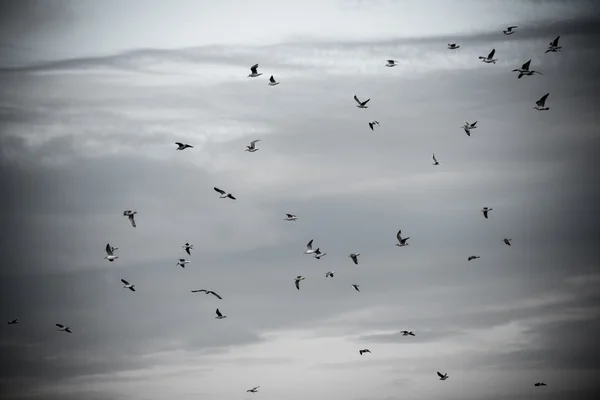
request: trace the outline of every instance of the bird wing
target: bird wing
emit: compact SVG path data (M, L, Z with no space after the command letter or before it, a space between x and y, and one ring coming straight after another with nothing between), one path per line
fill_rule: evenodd
M531 59L529 60L525 63L523 64L521 68L524 70L529 70L531 61Z
M131 213L128 217L130 221L132 226L133 226L135 229L136 225L134 218L134 215L132 214Z
M180 142L175 142L175 144L181 147L185 145L184 144Z
M553 42L551 42L551 46L555 47L559 45L558 44L560 36L556 37L558 38L555 38Z
M353 254L350 256L354 263L357 264L358 264L357 256L354 254Z
M135 288L133 286L128 288L130 289L130 290L135 292Z
M56 324L56 326L60 328L64 328L65 327L61 324Z
M216 309L216 313L218 317L219 315L219 317L223 315L222 314L219 310L220 309Z
M368 99L362 103L360 104L362 105L366 105L370 100L370 98Z
M360 101L356 95L354 95L354 100L360 105L362 105L361 101Z
M253 148L254 148L256 143L260 141L260 139L258 140L254 140L250 142L250 146Z
M188 247L186 247L185 250L188 255L191 255L190 250L190 248Z
M511 30L517 28L519 27L517 26L511 26L507 28L509 29L507 30Z
M390 64L394 64L395 62L395 60L388 60L386 61Z
M495 49L493 49L489 54L487 58L490 59L492 59L494 57L495 53Z
M470 125L471 127L475 127L475 125L476 125L478 121L476 121L471 124Z
M299 286L299 284L300 280L298 279L295 280L295 285L298 290L300 289Z
M257 69L259 65L260 64L255 64L255 65L251 67L251 71L254 75L255 74L257 73Z
M214 190L222 195L226 194L224 193L226 192L216 187L214 187Z
M434 153L433 153L432 157L433 155L433 161L436 162L437 162L437 160Z
M275 83L276 82L273 76L274 75L271 75L270 80L271 83Z
M129 282L123 279L121 279L121 282L126 285L129 285Z
M113 254L112 248L111 247L109 243L108 242L105 249L107 254L107 255L112 256Z
M443 375L438 371L437 370L437 374L441 379L443 376L445 375Z
M286 212L286 216L289 218L293 218L293 215L291 214L287 214Z
M233 195L229 194L228 193L227 197L233 200L237 200L236 199Z
M537 105L541 107L545 105L545 102L549 95L549 93L545 94L537 103Z
M373 131L374 130L373 126L375 125L371 122L368 123L370 124L368 124L371 130Z
M222 297L215 292L213 291L207 291L207 293L209 293L213 295L219 299L222 299Z
M314 239L311 239L308 243L306 247L307 247L307 250L312 250L312 246L313 242Z
M397 239L400 243L402 239L401 236L401 230L399 230L397 234Z

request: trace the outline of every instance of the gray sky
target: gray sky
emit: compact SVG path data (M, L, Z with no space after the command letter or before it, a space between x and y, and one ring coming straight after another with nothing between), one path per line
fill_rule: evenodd
M600 200L593 160L598 150L598 4L584 1L252 1L18 1L3 2L0 8L0 212L2 224L0 287L0 391L8 399L44 400L249 399L460 400L591 399L600 364L597 245L600 233L590 211ZM517 79L513 70L529 59L543 75ZM309 239L329 255L320 260L302 254ZM119 248L116 263L102 259L107 241ZM549 91L548 112L534 112L535 101ZM546 46L559 34L563 52L544 54ZM213 185L234 193L238 201L219 200ZM408 248L395 247L397 229L411 237ZM494 47L499 61L493 66L478 61ZM356 109L352 95L372 99L367 110ZM122 215L124 209L137 209L135 230ZM214 289L224 300L189 291L198 288ZM479 126L467 137L459 126L477 120ZM246 78L253 63L260 63L261 78ZM174 141L188 142L196 147L177 153ZM260 138L257 153L243 152L246 144ZM121 277L137 285L135 294L122 288ZM56 322L71 326L73 335L55 331ZM180 248L187 240L195 246L190 258ZM518 24L517 33L506 38L501 29ZM307 276L299 291L294 288L295 275ZM358 267L346 256L353 251L361 254ZM192 261L183 269L174 264L184 255ZM480 213L482 206L494 207L487 221ZM283 221L286 212L299 215L296 223ZM282 83L276 87L266 85L271 73ZM366 123L374 118L382 124L372 132ZM438 381L437 370L449 373L449 381ZM384 68L388 58L399 60L396 68ZM214 320L217 306L229 318ZM401 337L401 330L414 330L416 337ZM462 45L458 51L445 49L453 41ZM324 279L327 270L336 270L335 279ZM252 395L245 391L259 384L260 392ZM430 165L433 152L442 165ZM511 248L502 243L505 237L514 239ZM18 326L5 323L19 317ZM373 353L358 356L363 347Z

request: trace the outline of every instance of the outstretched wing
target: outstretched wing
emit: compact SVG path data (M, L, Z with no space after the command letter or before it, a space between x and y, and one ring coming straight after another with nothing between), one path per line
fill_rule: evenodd
M222 315L222 314L219 309L216 309L216 312L217 316L221 317Z
M233 195L229 194L228 193L227 197L233 200L237 200L236 199Z
M214 190L222 195L224 195L226 192L216 187L214 187Z
M354 96L354 100L360 105L362 104L361 102L355 94Z
M299 284L300 280L296 279L295 281L295 285L298 290L300 289L299 286Z
M441 378L445 375L441 374L438 370L437 373L437 375Z
M559 43L560 36L556 37L558 38L555 38L553 42L551 42L551 46L555 47L558 46L558 41Z
M530 67L531 59L529 60L525 63L522 65L522 69L525 70L529 70Z
M131 223L131 224L134 228L136 227L136 223L134 217L133 213L132 215L131 213L128 217Z
M257 71L259 64L256 64L251 67L251 72L254 74L258 73L257 72Z
M401 234L401 230L399 230L397 234L397 239L400 243L402 241Z
M549 95L549 93L547 93L537 102L536 103L538 106L543 107L545 104L545 102Z
M222 297L215 292L213 291L207 291L207 293L209 293L213 295L219 299L222 299Z
M57 324L55 325L59 328L63 328L65 327L61 324Z
M492 59L494 57L495 53L495 49L492 49L492 50L489 54L487 58L490 59Z
M434 153L433 152L432 158L433 156L433 161L436 162L437 162L437 160Z
M362 103L360 104L362 105L366 105L370 100L370 98L368 99Z
M107 255L112 256L113 254L112 248L111 247L109 243L108 242L105 249L107 254Z
M126 285L129 285L129 282L123 279L121 279L121 282Z
M271 83L276 83L275 79L274 78L272 74L270 78L271 79L269 79Z

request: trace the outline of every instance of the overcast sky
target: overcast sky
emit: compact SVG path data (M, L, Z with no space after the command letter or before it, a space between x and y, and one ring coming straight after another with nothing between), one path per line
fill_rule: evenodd
M301 2L266 0L175 1L109 0L36 1L14 0L0 4L0 217L2 225L0 284L0 393L7 399L44 400L254 399L469 400L591 399L600 364L600 275L596 250L600 235L593 213L600 200L595 161L598 145L600 7L593 1L306 0ZM518 79L512 70L528 60L544 74ZM328 255L320 260L302 254L310 239ZM119 248L117 262L103 260L106 242ZM543 54L549 43L559 34L563 52ZM497 64L482 64L477 58L496 48ZM536 101L548 91L547 112L533 110ZM410 237L408 247L395 247L397 230ZM232 193L238 200L220 200L214 185ZM224 299L189 292L202 288L216 290ZM371 100L368 109L357 109L352 95ZM125 209L137 210L135 229L122 214ZM460 125L478 120L477 128L467 137ZM244 152L246 144L260 138L256 153ZM135 293L122 288L121 277L137 285ZM195 246L191 258L180 248L187 240ZM192 144L195 148L176 152L175 141ZM73 333L56 332L56 322L71 327ZM519 27L512 37L501 34L511 24ZM246 77L256 62L262 77ZM293 286L296 275L306 276L299 291ZM192 261L183 269L175 265L180 256ZM285 213L297 214L298 222L284 222ZM480 211L484 205L493 208L487 221ZM450 379L440 382L435 371L448 372ZM395 68L385 68L387 58L399 61ZM367 125L373 118L381 123L372 132ZM401 330L414 330L415 337L401 337ZM217 306L228 318L215 320ZM347 257L360 252L359 266ZM282 84L267 86L271 74ZM442 164L432 166L432 152ZM245 391L260 384L256 395ZM461 49L446 50L455 41Z

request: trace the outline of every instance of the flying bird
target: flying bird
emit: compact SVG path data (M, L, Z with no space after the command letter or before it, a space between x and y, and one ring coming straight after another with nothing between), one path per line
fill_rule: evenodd
M558 52L563 48L560 46L558 46L558 41L559 43L560 36L558 36L551 42L548 48L545 52L545 54L549 52Z
M260 149L256 148L256 143L260 141L260 139L256 140L254 140L250 142L250 145L247 145L245 151L252 152L250 153L255 152L259 150Z
M183 268L185 268L185 265L188 263L190 263L190 261L183 259L179 259L177 263L175 264L182 267Z
M465 121L465 126L467 126L471 131L471 129L475 129L478 127L476 126L478 121L476 121L472 123L466 122Z
M506 35L510 35L514 33L515 33L515 29L519 27L517 26L510 26L505 30L503 30L503 33Z
M396 237L399 243L398 243L395 245L401 247L405 246L408 246L407 240L411 238L410 237L402 238L401 235L401 230L399 230Z
M263 74L257 72L259 64L255 64L250 68L251 70L251 74L247 76L250 77L257 77Z
M460 48L460 46L455 43L451 43L453 44L448 44L448 49L453 50Z
M549 93L546 94L536 102L536 106L533 108L539 111L549 110L549 107L546 107L545 104L547 97L548 99Z
M363 108L365 109L369 107L366 105L370 100L370 98L363 102L360 101L356 95L354 95L354 98L357 103L358 103L357 107L359 108Z
M469 256L468 259L468 261L473 261L471 260L482 258L479 256L472 255L474 256Z
M412 332L414 331L401 331L402 336L414 336L416 335Z
M326 278L330 277L333 278L335 273L335 271L328 271L325 275Z
M121 281L124 285L123 288L130 289L128 290L135 291L135 285L131 284L127 281L123 279L121 279Z
M393 67L397 65L397 62L394 60L387 60L386 68L387 67Z
M113 247L108 243L107 244L105 250L107 254L104 258L111 262L112 262L120 257L114 255L114 251L116 249Z
M295 285L298 290L300 290L300 286L299 285L300 281L304 280L306 278L302 276L297 276L295 279Z
M297 216L293 214L286 213L286 218L283 219L287 221L292 221L292 222L297 220Z
M375 125L379 126L381 124L378 121L374 120L372 122L371 120L368 124L371 130L373 131Z
M530 59L519 68L511 70L514 72L519 72L518 79L520 79L524 76L531 76L536 73L542 75L542 73L538 71L528 69L530 68L531 59Z
M281 82L278 82L275 80L273 75L271 75L269 79L269 86L274 86L279 84Z
M492 49L492 50L488 55L487 57L481 56L479 56L479 58L482 62L487 63L491 63L495 64L498 59L495 59L493 58L495 54L495 49Z
M220 194L220 199L228 198L233 200L237 200L236 199L233 195L222 190L216 187L214 187L214 190Z
M319 260L323 257L327 255L327 253L322 253L319 248L315 250L313 256L314 258Z
M14 319L10 321L8 321L9 326L10 325L17 324L19 323L19 319Z
M56 324L57 328L58 327L57 331L72 333L69 327L65 327L64 325L60 324Z
M212 295L219 299L222 299L222 297L215 292L210 290L201 289L199 290L193 290L190 292L194 293L198 293L202 292L208 295Z
M127 216L128 217L131 224L134 228L136 227L136 223L134 217L135 213L136 215L138 211L126 210L123 212L123 216Z
M317 252L312 249L313 240L315 239L311 239L306 246L306 252L305 250L304 254L313 254Z
M182 247L186 252L189 255L191 255L191 250L193 249L193 245L190 245L187 241Z
M488 213L493 210L493 208L483 207L481 211L482 212L484 217L487 219L488 219Z
M347 257L350 257L355 264L358 265L358 258L360 255L360 253L352 253Z
M174 143L179 146L178 147L176 150L185 150L187 148L193 148L193 146L188 144L185 144L180 142L176 142Z
M539 383L536 383L533 385L537 387L542 386L547 386L546 384L542 382L537 382Z
M222 319L227 318L226 316L222 315L222 314L218 308L216 310L217 317L216 315L215 319Z
M247 392L254 393L255 393L259 390L257 389L261 386L257 386L251 389L247 390Z
M360 292L359 287L359 285L357 284L353 284L351 285L356 291Z
M433 159L433 163L431 163L435 166L439 165L440 164L436 158L435 154L433 153L432 157Z
M359 350L359 354L362 355L365 353L371 353L369 349L361 349L363 350Z
M449 378L447 373L443 374L441 374L438 370L437 374L440 378L440 380L445 380Z
M509 243L513 240L510 238L504 238L504 240L503 240L506 245L511 246L511 243Z

